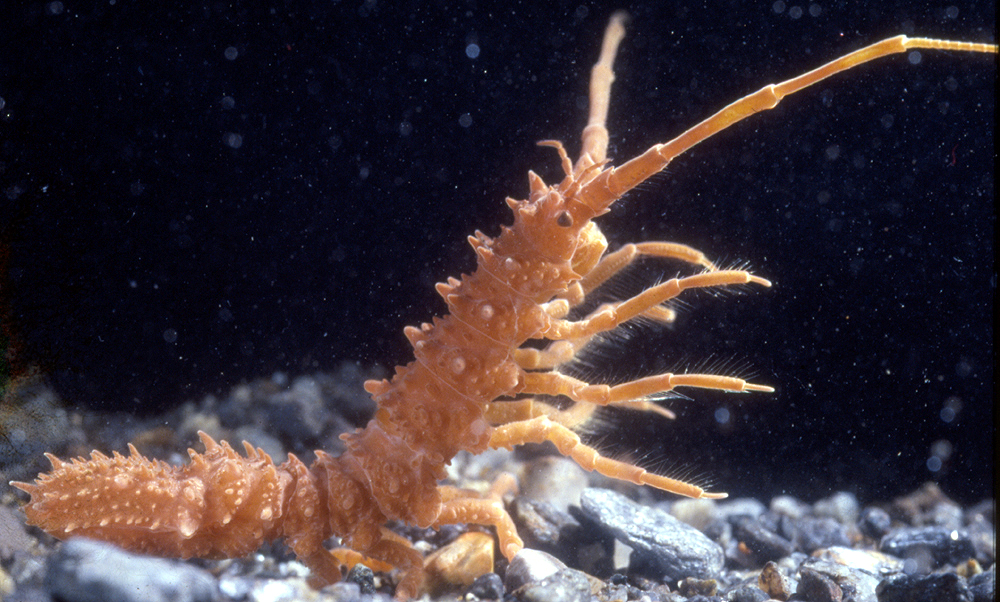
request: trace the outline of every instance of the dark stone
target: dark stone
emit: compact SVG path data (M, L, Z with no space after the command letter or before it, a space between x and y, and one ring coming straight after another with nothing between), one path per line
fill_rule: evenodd
M345 581L356 584L359 588L362 594L374 594L376 590L374 582L374 572L368 567L359 563L350 569L346 577Z
M736 520L734 535L746 548L751 553L758 564L779 560L789 555L796 550L792 542L764 526L764 524L758 520L746 518L740 518Z
M558 509L548 502L542 502L520 497L514 501L512 514L519 527L519 533L524 539L526 546L551 553L555 553L561 546L561 541L579 539L580 523L569 514Z
M800 568L800 578L796 592L797 596L801 596L810 602L843 602L843 593L840 587L829 577L807 567Z
M502 579L495 573L487 573L475 579L467 592L473 595L480 600L502 600L504 596L505 591Z
M679 521L663 511L638 505L622 495L603 489L591 488L585 490L581 496L581 507L584 513L616 538L632 548L631 567L634 572L673 581L691 577L706 579L716 577L723 567L724 557L722 549L694 528Z
M940 573L928 575L910 575L900 574L892 576L882 581L878 586L876 590L879 602L973 602L973 597L964 580L955 573Z
M832 518L816 518L806 517L795 522L795 532L794 541L799 551L809 554L819 549L837 546L850 547L850 539L844 526Z
M966 531L934 526L927 527L907 528L897 530L886 536L880 544L880 551L905 559L923 554L929 554L938 566L945 564L957 564L975 556L975 548Z
M879 540L889 532L891 527L891 518L888 513L879 508L873 507L869 507L864 510L858 522L858 528L861 533L875 540Z
M994 602L995 598L995 576L996 566L994 563L988 570L973 576L968 581L969 590L973 597L974 602Z

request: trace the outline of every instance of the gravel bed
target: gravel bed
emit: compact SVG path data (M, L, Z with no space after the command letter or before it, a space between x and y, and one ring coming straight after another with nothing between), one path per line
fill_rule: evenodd
M812 504L793 498L664 501L653 493L587 473L569 461L537 449L517 454L498 452L456 458L450 471L457 485L483 489L503 470L518 474L522 490L507 501L527 548L509 563L499 556L493 572L475 577L473 569L455 569L447 554L456 549L471 550L469 558L492 554L492 537L458 526L436 531L392 526L428 555L440 550L432 564L433 600L616 601L682 602L792 600L815 602L982 602L995 600L995 499L963 509L932 483L898 499L864 506L849 492L837 492ZM226 441L249 440L278 459L291 452L310 462L312 449L340 452L339 434L363 423L373 409L359 382L379 376L347 363L338 373L289 378L281 375L237 386L220 398L209 396L153 418L75 413L62 408L54 393L42 383L24 386L6 414L0 455L0 598L6 602L62 601L227 602L391 600L393 577L355 566L342 582L316 591L307 585L308 572L279 542L267 545L251 557L220 561L181 561L132 555L107 544L80 539L60 543L25 524L18 506L25 498L6 484L10 480L30 480L47 465L40 453L48 450L62 457L88 454L91 449L123 450L130 440L145 454L180 463L199 429Z

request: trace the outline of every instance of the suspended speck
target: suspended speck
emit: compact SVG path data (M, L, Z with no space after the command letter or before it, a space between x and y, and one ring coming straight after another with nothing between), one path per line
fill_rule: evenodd
M468 128L472 123L472 116L468 113L463 113L459 118L459 122L460 126L464 128Z
M834 144L829 146L825 149L825 154L828 160L835 160L839 157L840 151L839 145Z
M957 417L962 408L962 401L956 396L950 396L945 402L940 412L940 417L943 422L950 423L954 421Z
M959 8L953 5L949 6L945 9L945 14L947 18L952 19L956 19L959 14Z
M810 4L808 9L810 16L814 17L818 17L822 12L822 8L819 4L814 3Z
M933 442L931 446L931 454L935 457L939 458L943 461L947 461L951 458L953 451L953 446L949 440L941 439Z
M801 7L797 6L792 6L789 10L789 16L793 19L798 19L802 17L803 11Z
M911 64L917 65L921 62L922 58L920 51L913 51L908 54L908 59Z
M233 97L226 95L221 99L220 103L223 109L228 110L235 108L235 101Z
M939 471L942 467L942 461L939 457L935 456L930 456L927 460L926 464L929 471L934 472Z
M400 124L399 131L401 136L407 136L412 133L413 127L411 123L407 121L405 121Z
M786 3L781 0L776 0L772 5L772 10L777 14L783 13L786 7Z
M236 133L228 132L224 134L224 143L231 148L236 149L241 148L243 140L242 135Z
M479 56L480 52L480 47L476 43L471 43L466 46L465 52L468 58L475 59Z
M236 59L239 53L237 47L230 46L225 49L224 54L225 58L231 61Z
M722 425L728 424L731 418L730 411L726 408L722 407L717 409L714 413L714 417L717 422Z
M957 376L965 378L972 374L974 367L966 359L962 359L956 363L955 370Z
M167 328L163 333L163 337L166 342L171 343L175 343L178 337L178 334L176 330L172 328Z
M65 8L63 2L56 0L46 4L46 12L50 15L58 15L63 13Z

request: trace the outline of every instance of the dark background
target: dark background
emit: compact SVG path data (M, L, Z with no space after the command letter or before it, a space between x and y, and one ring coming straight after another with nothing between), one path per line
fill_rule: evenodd
M376 2L119 2L5 2L0 10L0 267L5 331L21 365L39 365L71 406L149 413L276 371L298 374L333 368L345 359L389 367L412 358L401 328L445 311L432 285L475 265L465 239L476 227L492 234L509 219L503 196L525 197L528 168L553 181L561 175L555 154L534 142L561 138L574 154L585 118L586 80L611 8L576 3ZM614 456L640 455L652 466L713 481L731 494L769 497L784 492L812 499L846 488L868 500L888 498L934 478L955 498L971 502L993 493L994 116L996 57L923 51L919 65L897 55L823 83L697 147L621 202L600 222L613 247L628 241L664 239L692 244L727 266L746 263L776 284L773 289L689 296L676 326L608 346L592 377L618 380L673 369L713 369L777 386L774 395L693 394L694 401L671 403L679 420L617 417L599 439ZM950 2L916 8L906 3L637 3L625 5L633 17L618 60L610 120L612 159L623 160L675 135L740 96L889 35L903 34L995 41L995 3ZM926 467L933 448L953 451L936 473ZM657 265L641 274L672 277L677 265ZM723 426L712 417L722 407L732 414ZM470 42L482 48L475 60L465 54Z

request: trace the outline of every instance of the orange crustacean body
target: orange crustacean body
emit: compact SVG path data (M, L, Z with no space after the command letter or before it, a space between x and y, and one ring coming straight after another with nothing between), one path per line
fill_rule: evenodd
M653 242L626 245L612 253L593 220L607 212L611 204L694 145L754 113L774 107L785 96L862 62L915 47L997 53L997 47L899 36L865 47L792 80L766 87L731 104L668 143L658 145L618 167L608 165L606 120L613 77L612 62L624 33L624 14L618 13L611 18L591 80L590 113L579 158L574 164L558 142L543 142L559 151L566 177L551 186L529 173L530 195L527 200L507 200L515 220L493 239L480 232L469 238L477 256L477 270L436 287L448 305L448 314L404 331L414 350L415 360L398 368L390 380L370 381L364 385L379 407L368 426L343 436L347 450L337 458L320 451L309 468L292 454L282 465L245 443L245 456L201 433L205 453L190 452L190 463L179 467L143 457L130 445L130 456L93 453L89 459L61 460L48 454L53 469L32 483L12 483L32 496L24 509L29 522L60 538L79 535L112 542L134 551L178 557L225 557L249 554L264 541L281 538L312 571L317 583L338 581L342 565L363 561L380 570L400 569L397 597L417 596L424 583L423 557L404 539L384 527L390 519L426 528L464 522L495 527L501 551L509 560L524 546L498 494L485 496L441 484L446 466L457 454L548 441L589 471L687 496L716 498L725 496L600 455L573 432L600 406L667 413L648 399L681 386L734 391L773 391L770 387L732 377L707 374L660 374L613 386L586 383L557 371L599 335L638 317L669 322L673 313L664 305L688 289L771 283L747 271L720 269L697 250L677 243ZM579 319L570 312L611 277L642 256L680 260L702 270L695 275L667 280L623 301L602 305ZM568 408L554 406L534 396L560 396L576 403ZM323 542L336 535L346 549L327 550ZM530 339L551 341L542 349L524 346Z

